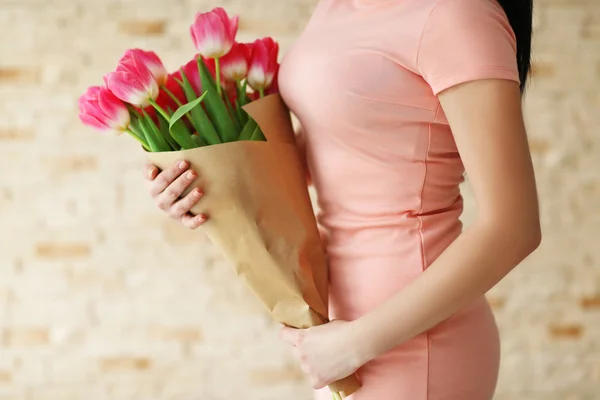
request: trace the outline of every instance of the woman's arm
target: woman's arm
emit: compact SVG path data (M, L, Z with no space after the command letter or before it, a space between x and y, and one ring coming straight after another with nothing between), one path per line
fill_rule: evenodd
M475 223L456 239L425 272L386 302L371 312L352 323L349 332L358 346L361 365L384 352L433 327L485 293L496 284L518 264L538 247L541 240L536 184L522 114L519 85L507 80L480 80L459 85L443 92L438 96L447 117L477 201L478 214Z

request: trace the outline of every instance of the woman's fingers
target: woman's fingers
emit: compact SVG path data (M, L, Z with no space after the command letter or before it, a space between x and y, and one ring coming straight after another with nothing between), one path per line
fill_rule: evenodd
M197 172L190 170L182 174L181 174L158 195L155 198L156 203L161 210L170 212L172 206L197 176ZM159 180L160 176L156 179Z
M155 179L159 172L159 169L154 165L150 164L146 164L144 167L144 175L147 180L151 181Z
M190 229L195 229L202 225L207 219L206 215L202 214L196 216L189 213L185 213L180 219L180 222L185 226Z
M151 193L153 197L159 196L179 177L189 168L189 163L185 161L181 161L174 164L160 173L153 181L151 189Z
M172 205L170 209L170 216L176 219L180 219L183 215L189 213L191 209L201 198L203 194L200 188L195 188L183 198Z
M183 193L196 178L198 174L194 171L189 169L190 165L187 161L180 161L161 172L155 165L149 164L145 165L144 170L144 174L147 180L150 181L150 189L152 196L160 209L166 212L173 218L180 221L183 225L191 229L195 229L202 225L207 219L206 214L193 215L190 211L201 199L204 194L201 188L195 188L182 198L180 198Z

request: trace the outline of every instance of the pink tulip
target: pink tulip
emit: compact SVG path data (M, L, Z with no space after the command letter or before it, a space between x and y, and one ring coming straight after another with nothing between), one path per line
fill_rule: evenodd
M130 58L134 58L138 60L142 63L146 65L152 74L154 78L157 82L159 86L166 84L168 77L168 73L159 57L158 57L156 53L150 51L146 51L139 49L131 49L126 52L124 57Z
M238 27L238 17L236 16L230 19L223 8L216 8L209 12L196 14L195 21L190 30L191 35L195 46L202 56L208 58L220 58L229 52L234 43Z
M79 99L79 117L83 123L89 126L102 131L119 134L123 133L128 128L130 121L130 115L126 105L111 92L107 88L98 86L91 86Z
M220 59L221 67L221 73L224 78L232 82L238 82L247 77L250 60L251 50L248 44L235 43L234 44L230 51Z
M137 57L132 52L128 52L123 56L114 72L107 74L104 78L107 87L120 99L127 103L141 107L146 107L159 96L159 86L149 67L143 61Z
M272 83L278 68L278 57L279 45L271 38L267 37L256 41L251 45L252 53L249 71L248 74L248 83L253 90L257 91L263 91L269 87Z

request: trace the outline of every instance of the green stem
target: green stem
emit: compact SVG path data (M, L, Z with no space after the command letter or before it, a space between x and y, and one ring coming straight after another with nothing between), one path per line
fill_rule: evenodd
M182 104L176 96L164 85L162 85L161 88L178 106L179 107L183 106L182 105Z
M179 99L168 89L164 85L160 88L177 104L178 107L180 107L183 105ZM190 115L186 114L186 118L191 122L189 123L194 123ZM184 82L182 82L176 78L175 77L176 82L182 86Z
M239 99L241 95L242 85L241 87L240 81L237 81L235 82L236 86L237 95L238 99Z
M264 89L262 88L258 90L260 91L259 92L260 98L263 98L264 96Z
M135 139L148 151L150 151L150 149L147 143L144 142L139 136L129 129L126 129L125 132L126 132Z
M155 100L150 99L149 102L165 119L169 124L171 120L171 119L167 112L160 106L155 102Z
M219 58L215 58L215 68L216 82L218 94L222 97L221 79L220 68L220 60Z
M342 398L340 394L338 393L340 392L333 392L333 396L334 400L342 400Z

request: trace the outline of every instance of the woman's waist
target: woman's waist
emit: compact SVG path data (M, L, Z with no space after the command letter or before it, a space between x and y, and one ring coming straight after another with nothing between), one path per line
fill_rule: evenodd
M423 216L418 218L407 218L397 221L383 220L358 222L351 224L336 224L334 220L327 220L319 219L322 231L325 237L327 252L330 258L340 260L352 259L356 262L367 259L382 258L414 263L427 266L448 246L459 236L462 230L462 223L458 217Z

